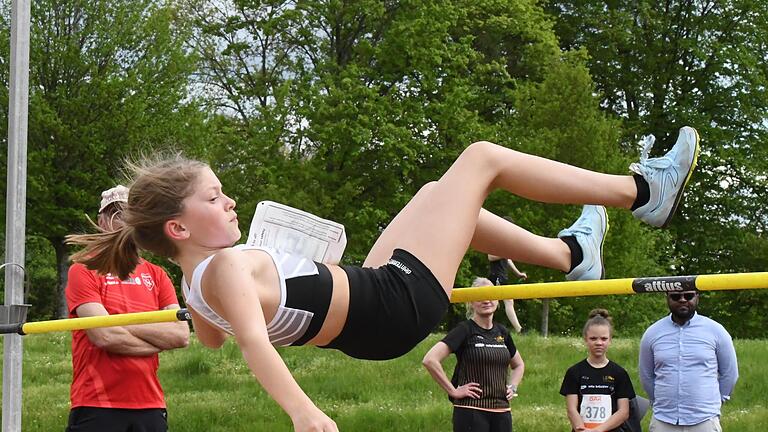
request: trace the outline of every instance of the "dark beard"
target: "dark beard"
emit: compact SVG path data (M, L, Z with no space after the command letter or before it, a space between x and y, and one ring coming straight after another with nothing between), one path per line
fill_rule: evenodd
M673 317L680 321L686 322L687 321L691 319L694 315L696 311L695 308L693 308L689 307L687 313L682 313L675 311L672 312Z

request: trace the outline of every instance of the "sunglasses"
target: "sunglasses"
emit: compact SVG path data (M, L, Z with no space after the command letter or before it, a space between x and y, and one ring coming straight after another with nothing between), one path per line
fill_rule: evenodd
M683 297L686 301L690 301L696 297L696 293L690 292L688 293L670 293L669 296L670 299L676 302L679 302Z

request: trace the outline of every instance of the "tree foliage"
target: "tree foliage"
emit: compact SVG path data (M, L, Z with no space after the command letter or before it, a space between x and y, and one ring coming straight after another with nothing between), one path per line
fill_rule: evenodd
M125 157L165 146L196 142L202 117L188 96L189 77L195 68L194 58L183 47L189 29L171 3L146 0L104 1L41 1L32 3L31 25L27 200L27 229L30 234L47 239L55 254L59 277L57 292L62 293L69 252L63 243L64 235L90 229L83 214L93 214L99 202L99 192L121 180L120 173ZM0 25L3 32L8 32L10 17L6 10ZM67 314L62 300L58 301L58 314Z

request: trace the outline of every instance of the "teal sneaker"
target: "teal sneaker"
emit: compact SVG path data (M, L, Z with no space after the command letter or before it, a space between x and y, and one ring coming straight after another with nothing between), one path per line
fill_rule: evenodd
M649 185L650 193L650 200L645 204L632 212L635 217L653 226L666 228L677 209L682 198L684 190L696 166L699 152L699 135L694 128L686 126L680 129L678 140L671 150L662 157L649 159L648 155L655 141L652 135L646 139L639 163L633 163L630 167L631 171L643 177Z
M595 280L604 278L605 273L603 259L603 244L609 225L606 210L603 206L585 205L581 215L572 226L558 233L558 238L573 236L577 241L582 250L583 256L582 262L565 275L567 280Z

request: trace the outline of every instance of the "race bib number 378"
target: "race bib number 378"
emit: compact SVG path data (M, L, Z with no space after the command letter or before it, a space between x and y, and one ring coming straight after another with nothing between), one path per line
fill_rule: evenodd
M610 395L583 395L582 401L580 409L580 414L587 428L593 428L605 422L612 415L611 410L612 407Z

